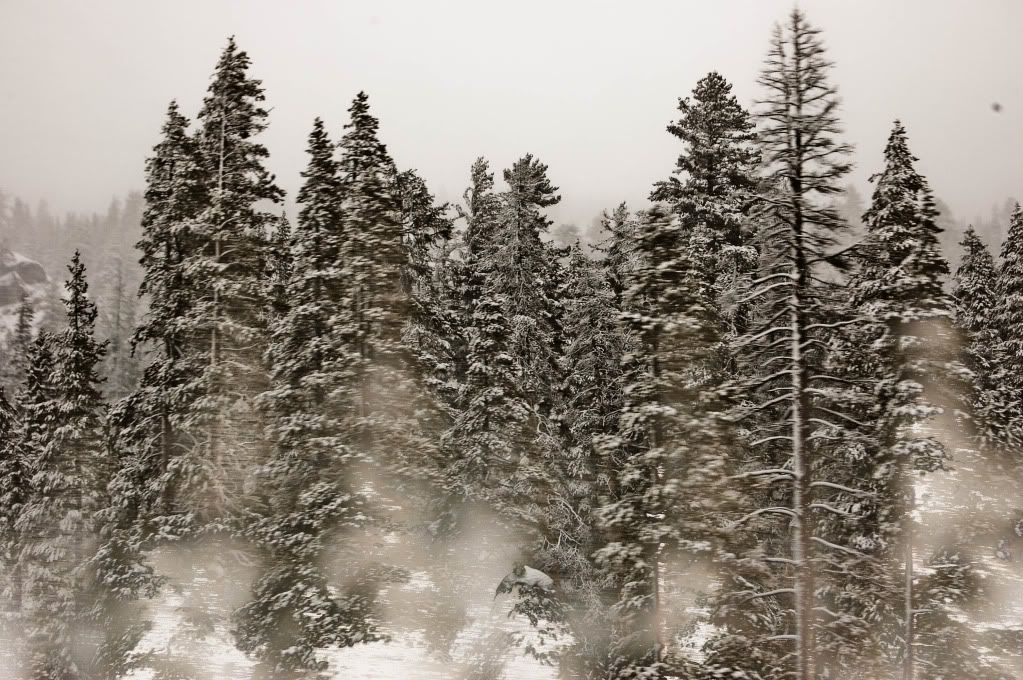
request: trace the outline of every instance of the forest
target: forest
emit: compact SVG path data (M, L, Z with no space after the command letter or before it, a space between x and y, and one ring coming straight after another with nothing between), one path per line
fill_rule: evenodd
M291 215L260 136L270 123L270 104L248 54L230 37L194 115L171 102L145 166L145 190L114 202L106 215L60 217L0 195L0 308L10 312L0 334L0 679L348 678L346 655L414 639L439 675L396 663L365 677L761 680L1010 680L1023 677L1023 266L1023 209L1014 201L997 224L954 233L911 148L911 130L893 120L882 157L856 159L873 172L866 200L848 190L854 150L843 138L840 101L823 33L797 8L767 36L757 101L745 107L717 71L690 85L666 131L679 156L639 210L613 200L587 238L556 227L547 210L561 201L554 170L529 153L499 172L482 156L469 165L462 200L443 204L415 170L397 168L365 92L352 100L347 121L314 121L307 139L307 164ZM465 640L478 618L470 603L481 602L506 626ZM28 280L41 267L54 281Z

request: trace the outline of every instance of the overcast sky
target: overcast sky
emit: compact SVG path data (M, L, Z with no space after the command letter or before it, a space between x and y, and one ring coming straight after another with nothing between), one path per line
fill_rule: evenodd
M667 0L663 1L529 0L284 1L280 0L0 0L0 188L33 201L45 196L57 210L103 210L112 196L142 188L143 161L156 141L168 101L175 97L190 117L196 113L218 54L231 33L253 59L252 75L263 80L272 114L265 138L279 182L293 197L304 165L305 139L315 115L323 116L337 137L353 95L364 88L381 123L381 135L400 167L417 167L440 198L457 199L465 185L472 159L484 154L498 170L529 151L549 165L551 179L562 188L563 202L553 213L558 221L587 225L601 209L625 200L641 206L652 182L670 172L680 147L663 129L675 115L676 101L711 69L733 81L738 99L748 106L759 93L755 83L772 26L793 7L790 0ZM906 123L912 147L938 196L963 220L988 215L992 205L1023 192L1023 0L803 0L810 21L823 29L841 94L847 139L857 146L854 182L867 195L866 177L876 169L893 118Z

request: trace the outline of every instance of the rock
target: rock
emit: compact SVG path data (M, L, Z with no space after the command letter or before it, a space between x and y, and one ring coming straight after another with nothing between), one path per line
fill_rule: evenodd
M38 263L10 250L0 250L0 307L19 304L24 294L31 294L32 289L48 283L48 278L42 266Z

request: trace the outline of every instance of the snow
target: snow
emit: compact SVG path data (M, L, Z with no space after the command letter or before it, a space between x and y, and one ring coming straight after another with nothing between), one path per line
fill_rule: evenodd
M511 635L532 633L527 621L506 616L511 603L507 597L494 601L485 581L480 580L467 595L469 602L469 624L457 637L449 660L430 652L421 633L402 635L389 642L376 642L325 653L324 658L330 661L333 677L349 680L374 680L381 677L401 677L410 680L439 680L458 676L452 669L466 667L489 655L504 665L506 680L552 680L558 676L555 669L541 664L523 654L521 649L509 645ZM220 628L205 640L188 642L191 657L203 659L207 677L242 679L250 674L254 663L234 647L226 630ZM166 653L172 644L177 648L186 634L181 616L188 606L188 599L179 592L167 591L153 605L151 610L155 624L140 646L140 651L152 651L158 656ZM416 571L399 589L403 591L421 592L438 588L426 571ZM147 670L135 672L128 676L131 680L152 680L154 672ZM198 592L210 585L209 578L197 577L195 586Z

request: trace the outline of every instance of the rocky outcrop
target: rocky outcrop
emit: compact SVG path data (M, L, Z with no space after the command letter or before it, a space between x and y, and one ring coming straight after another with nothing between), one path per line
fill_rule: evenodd
M44 287L48 283L48 278L42 266L38 263L12 251L0 249L0 307L19 304L24 294L32 297L34 291Z

